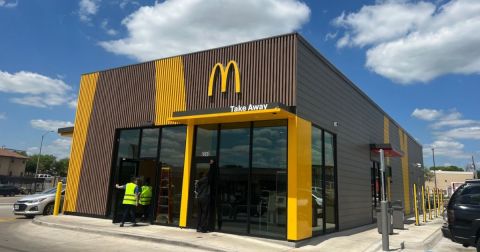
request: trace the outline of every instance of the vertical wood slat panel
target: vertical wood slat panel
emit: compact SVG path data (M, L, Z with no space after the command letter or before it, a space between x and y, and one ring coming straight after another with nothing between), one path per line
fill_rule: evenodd
M98 73L83 75L81 79L78 101L78 106L75 118L75 129L73 135L72 143L67 181L68 181L66 188L65 198L65 202L63 207L64 211L72 212L76 211L76 206L78 195L79 183L83 158L85 151L86 138L92 110L92 106L95 94L98 78Z
M202 52L194 53L183 56L184 61L186 96L186 110L193 110L226 107L233 105L247 105L251 103L268 103L279 102L291 106L295 106L295 76L295 58L294 49L296 34L290 34L284 36L276 37ZM234 93L234 79L230 73L227 83L227 93L220 93L220 78L218 74L213 90L213 96L209 97L207 93L210 74L213 67L216 63L222 63L225 67L230 60L234 60L238 63L241 79L241 94Z
M76 211L78 213L97 215L105 215L106 211L113 150L115 128L137 127L149 121L153 122L155 118L155 62L146 63L110 70L100 73L94 100L83 160Z

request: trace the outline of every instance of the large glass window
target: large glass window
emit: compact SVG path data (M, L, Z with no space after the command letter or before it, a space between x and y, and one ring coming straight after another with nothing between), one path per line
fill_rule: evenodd
M336 227L336 214L335 216L336 211L335 206L336 208L335 171L335 157L334 140L334 136L328 132L324 132L325 152L325 207L325 212L326 232L334 231Z
M323 162L323 141L322 130L312 126L312 222L313 232L317 232L319 233L323 232L323 168L322 170Z
M250 221L250 228L251 234L281 238L285 237L286 218L287 188L287 121L269 121L267 122L255 122L253 130L252 157L251 194Z
M140 129L131 129L127 130L124 130L120 131L120 134L118 142L119 142L118 147L117 165L121 164L120 163L120 160L125 159L134 159L138 158L139 145Z
M217 203L218 211L218 229L223 231L235 233L247 233L248 203L248 190L249 168L250 125L248 121L247 123L222 124L220 134L220 142L218 180L218 193L217 198L219 202Z
M196 156L216 156L217 147L217 143L218 125L198 125L197 128L195 152Z
M161 137L160 160L161 167L160 169L158 179L158 189L157 210L155 218L155 222L163 224L172 224L177 225L179 222L183 177L184 159L186 135L186 126L177 126L175 127L163 127Z
M335 135L315 127L312 127L312 227L314 234L319 234L331 232L336 230L336 183L335 146Z
M139 207L138 211L143 213L144 210L150 211L149 215L152 221L163 224L178 224L179 217L182 185L186 130L186 126L174 126L176 127L128 129L119 130L116 161L112 185L119 184L126 184L132 177L136 177L140 178L140 185L149 185L153 187L153 192L156 193L150 202L150 207ZM118 221L119 212L121 214L123 192L118 190L114 189L112 194L113 218ZM161 143L160 154L158 150L160 141Z
M142 136L140 154L140 158L157 158L158 143L160 131L160 128L150 128L148 129L143 129L142 132Z

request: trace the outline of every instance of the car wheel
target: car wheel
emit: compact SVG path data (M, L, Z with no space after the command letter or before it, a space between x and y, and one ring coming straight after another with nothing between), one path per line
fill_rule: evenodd
M49 204L45 206L43 213L43 215L52 215L53 213L54 207L53 203L49 203Z

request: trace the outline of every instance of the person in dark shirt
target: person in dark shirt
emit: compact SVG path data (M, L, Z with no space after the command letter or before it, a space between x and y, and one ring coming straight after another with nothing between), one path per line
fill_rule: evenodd
M210 187L208 177L204 172L200 173L200 179L196 183L196 194L198 206L197 209L198 222L197 223L197 232L202 232L204 233L209 231L210 209Z

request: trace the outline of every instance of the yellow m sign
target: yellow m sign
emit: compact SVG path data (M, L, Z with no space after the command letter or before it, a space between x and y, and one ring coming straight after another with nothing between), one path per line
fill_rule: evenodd
M208 96L212 96L215 77L217 70L217 68L221 78L221 91L222 93L226 92L227 82L228 75L231 67L233 67L234 76L235 90L236 93L240 93L240 76L238 66L236 62L232 60L230 61L229 61L225 69L221 63L216 63L212 70L210 76L208 88Z

